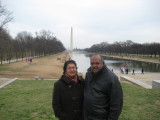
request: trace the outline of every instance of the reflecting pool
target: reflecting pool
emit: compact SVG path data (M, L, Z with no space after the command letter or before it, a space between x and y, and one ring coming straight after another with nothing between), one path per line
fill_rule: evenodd
M160 64L152 63L137 61L129 60L114 58L103 56L103 60L104 58L105 63L109 69L114 71L116 73L120 73L121 71L120 72L120 67L125 69L128 68L129 73L133 73L132 72L134 68L135 73L141 73L142 67L144 70L144 72L160 72ZM90 66L90 59L91 55L87 53L83 52L72 52L74 53L70 53L71 58L76 61L78 68L78 72L80 72L85 73Z

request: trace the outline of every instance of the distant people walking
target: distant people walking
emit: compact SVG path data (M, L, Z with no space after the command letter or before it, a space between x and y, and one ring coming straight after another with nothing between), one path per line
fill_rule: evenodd
M32 59L30 59L30 64L32 61Z
M123 73L123 71L121 67L120 68L120 72Z
M132 76L133 75L135 75L134 70L133 68Z
M128 68L126 68L126 74L128 74Z
M123 75L125 71L126 70L122 67L120 67L120 70Z
M124 75L125 71L125 70L123 66L122 71Z
M142 68L141 74L144 74L144 69Z

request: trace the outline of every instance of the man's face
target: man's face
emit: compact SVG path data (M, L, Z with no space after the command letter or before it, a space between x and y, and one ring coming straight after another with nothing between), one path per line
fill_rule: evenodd
M97 56L93 56L91 59L91 69L94 74L96 74L102 69L103 65L103 63L100 56L96 55Z

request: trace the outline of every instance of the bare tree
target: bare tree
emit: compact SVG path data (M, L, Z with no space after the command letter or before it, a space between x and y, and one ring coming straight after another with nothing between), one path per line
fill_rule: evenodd
M13 12L8 11L4 6L3 7L0 0L0 30L8 23L12 21L13 20L12 13Z
M11 38L9 34L8 34L6 30L2 29L1 31L0 38L0 54L1 64L2 66L2 62L4 58L4 55L5 57L7 53L7 49L9 49L9 46L8 45L10 44L10 40Z
M15 38L16 42L17 41L19 45L18 48L19 46L19 52L20 50L22 61L25 56L30 56L31 54L31 49L32 45L31 47L32 43L31 45L32 39L32 35L29 33L25 31L18 33L16 37Z
M158 54L160 58L160 43L147 43L141 44L132 42L131 40L128 40L124 42L116 42L112 44L103 44L106 42L103 42L99 44L95 44L90 47L91 48L84 49L89 52L93 52L97 53L99 52L104 53L115 54L119 54L119 52L121 56L122 52L124 54L126 54L126 56L130 54L136 54L137 56L139 55L148 56L152 57L153 54L155 57L156 58Z
M5 54L6 56L6 49L10 48L7 46L9 41L10 41L11 36L10 38L10 36L4 28L5 25L13 20L13 17L11 16L12 14L12 12L8 11L4 6L3 7L0 0L0 50L1 64L2 66L2 61Z
M65 49L62 43L55 37L51 31L43 30L39 31L41 32L36 32L36 44L35 42L37 49L36 47L36 51L40 53L40 54L45 56L49 54L53 54L59 52L66 50Z

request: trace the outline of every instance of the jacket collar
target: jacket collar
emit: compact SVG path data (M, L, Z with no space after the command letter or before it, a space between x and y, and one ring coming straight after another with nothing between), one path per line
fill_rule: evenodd
M62 75L60 79L61 80L67 83L67 84L71 84L73 81L69 79L69 78L64 75ZM79 81L83 81L83 78L82 77L77 75L77 80Z
M91 70L91 67L89 67L87 71L91 74L95 76L97 76L103 72L107 69L106 65L103 65L102 69L95 75Z

